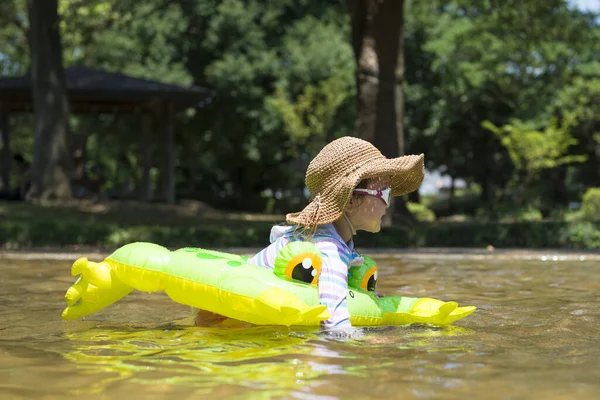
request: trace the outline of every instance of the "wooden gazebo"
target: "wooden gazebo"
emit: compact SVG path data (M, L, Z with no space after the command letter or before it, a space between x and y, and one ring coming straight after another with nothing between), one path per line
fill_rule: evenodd
M164 147L164 157L161 168L161 197L169 203L175 203L175 176L174 141L175 134L174 113L190 107L200 107L210 99L210 91L197 87L189 88L142 79L83 66L78 66L65 69L66 87L70 113L75 114L89 113L98 114L130 113L140 116L140 136L143 164L142 190L140 194L140 200L150 200L151 194L150 170L152 166L152 159L153 132L157 132L161 138L159 148ZM11 155L9 124L11 113L34 112L30 75L0 79L0 135L2 139L2 180L6 188L9 183Z

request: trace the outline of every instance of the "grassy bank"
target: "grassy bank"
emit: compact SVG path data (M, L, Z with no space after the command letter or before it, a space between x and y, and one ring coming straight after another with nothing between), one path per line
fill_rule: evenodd
M143 204L130 202L88 203L75 203L67 205L35 205L14 202L0 202L0 248L11 249L23 249L35 247L61 247L94 246L99 248L110 249L135 241L148 241L171 247L193 246L210 248L233 247L260 247L267 244L271 225L283 222L283 215L259 215L215 212L197 203L175 206ZM383 230L378 234L360 233L356 243L363 247L485 247L491 245L497 248L537 248L600 249L600 221L533 221L529 222L501 223L467 222L425 223L412 227L399 225Z

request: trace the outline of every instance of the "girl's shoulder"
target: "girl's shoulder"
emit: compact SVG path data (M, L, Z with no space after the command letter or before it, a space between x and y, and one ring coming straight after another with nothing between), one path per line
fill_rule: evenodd
M343 254L349 259L355 259L358 255L354 249L353 242L346 243L336 231L332 224L328 224L318 228L313 236L312 241L318 247L324 247L331 250L335 249L339 254Z

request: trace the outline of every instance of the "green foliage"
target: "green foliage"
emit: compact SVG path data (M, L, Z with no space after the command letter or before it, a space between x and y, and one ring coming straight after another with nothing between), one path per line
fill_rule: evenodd
M64 61L67 65L80 62L90 56L89 51L89 46L94 42L96 35L101 35L106 28L111 26L115 21L122 17L117 10L118 2L114 0L58 0L58 12L61 18L60 25L62 43L64 50Z
M590 249L599 248L600 243L595 236L600 229L600 225L596 224L590 224L555 222L519 222L515 223L504 224L500 223L476 225L472 228L478 227L475 236L480 243L487 241L491 244L497 247L521 248L569 248ZM575 234L583 229L586 231L586 235L581 235Z
M278 112L282 120L285 132L289 134L293 142L307 143L319 137L321 146L314 146L313 151L317 151L331 135L330 131L335 122L334 118L345 101L349 98L351 94L347 80L345 81L338 75L334 75L320 82L318 86L306 86L295 102L289 101L287 92L281 87L277 88L274 96L268 100L270 105Z
M563 86L551 105L556 110L562 112L565 116L573 125L577 122L592 121L597 121L600 110L600 61L594 61L579 66L574 72L570 82Z
M574 248L589 249L600 249L600 229L598 223L588 222L581 222L569 225L566 235L570 243Z
M419 203L407 202L406 204L408 209L414 217L415 217L417 221L426 222L431 222L435 221L436 217L434 212L426 206Z
M59 7L62 19L61 26L66 65L81 63L139 77L157 80L162 82L180 84L186 86L193 81L182 60L177 43L188 27L180 7L176 4L161 1L139 2L108 0L61 0Z
M568 166L577 174L580 183L583 178L588 185L599 178L596 170L600 152L588 141L595 129L597 131L599 102L595 83L600 76L598 53L593 50L598 43L600 28L594 15L584 14L570 7L566 1L554 0L548 2L514 0L504 2L472 1L472 0L407 2L406 48L406 122L409 149L415 152L425 151L429 166L439 168L455 177L460 177L479 183L483 188L482 197L489 207L501 197L498 195L510 187L529 185L536 188L544 183L543 175L513 174L513 162L498 136L487 134L481 122L488 121L496 127L510 127L530 133L537 130L541 135L561 136L560 130L570 128L570 136L579 141L560 156L553 156L550 169L554 171L563 170L573 154L587 156L587 161ZM553 115L559 117L554 127L516 126L513 121L550 121ZM556 178L552 185L578 198L576 186L566 188L567 180ZM519 161L531 161L529 167L539 170L549 160L535 156L541 165L530 165L533 160L527 160L524 154L513 158ZM545 196L551 207L559 200L555 196ZM534 143L544 143L538 134ZM533 143L529 148L538 149Z
M576 155L571 153L573 146L577 145L578 141L571 133L572 122L564 120L560 125L556 117L552 117L544 128L540 129L531 122L524 122L514 118L508 123L499 128L489 121L483 121L482 126L493 133L507 150L515 169L513 179L507 189L511 194L514 202L520 207L527 203L534 208L552 208L552 201L550 197L553 189L548 187L557 186L557 182L545 182L542 178L542 173L548 170L557 170L560 166L576 163L583 163L588 159L587 155ZM518 216L518 220L523 218Z
M360 233L356 241L366 247L389 247L393 248L414 247L464 247L485 249L489 245L499 248L513 248L536 249L548 248L577 249L600 249L600 223L593 222L529 221L508 223L492 222L477 222L421 224L414 228L401 226L385 229L376 235Z
M2 219L0 226L0 248L21 248L45 246L95 246L112 248L136 241L148 241L176 247L181 247L194 243L199 246L209 247L228 246L259 246L266 243L273 221L244 222L242 217L212 215L204 217L181 215L176 211L148 205L116 205L98 206L102 211L93 211L75 206L45 205L36 206L28 204L8 203L0 203L0 215Z
M0 76L11 76L26 73L29 65L29 51L27 38L28 26L28 21L26 11L26 2L18 0L5 0L0 3Z
M176 173L178 194L230 209L283 212L294 211L303 204L303 174L309 160L323 143L341 135L355 135L356 108L355 63L350 41L350 21L344 0L286 0L268 2L257 0L147 0L59 0L65 65L83 64L165 82L207 87L212 94L199 108L179 114L176 129ZM405 148L408 153L425 152L427 166L480 186L482 193L431 206L439 216L454 212L473 216L480 207L501 218L508 216L497 211L507 196L524 188L518 210L541 210L545 216L579 198L600 180L600 58L597 48L600 38L598 14L578 12L565 0L532 1L446 0L419 1L405 0ZM103 169L111 195L133 194L141 176L138 115L79 116L73 119L73 133L88 136L87 165ZM0 76L9 76L26 73L29 66L26 8L24 1L8 0L0 3ZM12 147L30 161L32 116L12 115ZM159 167L163 154L157 148L153 155L153 172ZM511 219L534 218L540 214L513 212Z
M25 248L47 246L94 246L110 249L135 241L148 241L171 247L197 246L217 248L246 246L251 247L261 247L267 245L271 226L282 221L283 216L269 220L222 214L186 216L179 215L176 211L161 210L155 206L132 206L121 209L116 205L103 211L88 211L66 206L34 206L26 204L0 203L0 248ZM570 222L554 221L528 221L508 223L490 222L438 223L423 223L413 226L400 225L383 229L378 235L360 231L355 242L362 247L393 248L418 247L461 247L484 248L490 245L500 248L532 248L600 249L600 221L574 221Z
M280 59L284 64L277 72L277 80L274 93L266 99L266 105L272 109L279 119L284 131L288 136L293 147L292 155L298 156L298 149L304 149L314 154L324 142L339 135L340 126L338 116L342 114L355 93L354 82L353 54L348 40L343 34L348 32L348 28L342 28L336 20L322 22L314 17L308 16L297 21L287 32L282 42L282 51ZM317 141L314 145L307 148L307 144Z
M457 195L452 201L449 197L437 197L432 199L429 207L435 214L437 218L450 216L454 214L476 216L477 210L484 206L483 202L481 199L480 193L473 193L469 191L461 195Z
M587 219L596 220L600 220L600 188L596 187L594 188L589 188L585 193L582 199L582 203L581 208L583 214Z
M527 206L519 208L511 207L506 210L496 214L500 214L499 220L508 222L521 221L541 221L543 218L541 211L537 208L532 205Z
M215 203L214 199L203 198L223 207L260 210L269 202L269 198L259 196L267 191L275 193L303 187L304 161L312 156L320 140L307 140L327 134L339 135L349 131L353 125L354 116L347 117L354 104L348 93L352 93L352 54L345 34L348 28L344 10L334 3L324 1L308 2L270 2L229 0L210 7L212 11L193 9L189 24L201 27L188 38L195 45L187 53L188 60L196 60L200 57L205 62L203 70L197 65L188 64L197 84L213 88L215 92L213 101L198 114L193 126L202 126L204 139L203 147L212 149L219 156L203 158L200 168L205 184L226 198ZM339 91L332 93L323 90L332 87ZM298 132L298 128L319 130Z
M495 134L507 150L513 163L518 171L523 171L530 177L538 176L539 172L545 169L555 168L564 164L586 161L586 155L569 155L570 146L577 144L577 140L571 136L569 124L559 124L556 118L551 118L544 130L535 129L531 123L526 123L517 119L512 119L509 124L498 127L489 121L483 121L482 126Z

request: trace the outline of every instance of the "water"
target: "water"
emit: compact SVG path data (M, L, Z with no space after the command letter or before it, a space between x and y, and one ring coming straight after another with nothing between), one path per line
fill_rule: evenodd
M560 260L467 259L459 256L401 261L397 258L380 259L379 290L387 294L437 297L479 307L473 315L445 329L421 326L365 329L363 338L348 340L334 339L316 331L267 327L200 328L191 326L190 310L160 294L135 293L83 321L61 322L64 292L74 279L69 275L70 261L0 259L0 398L5 399L52 399L65 398L108 399L125 398L129 400L165 398L258 399L283 398L316 399L597 399L600 391L600 261Z

